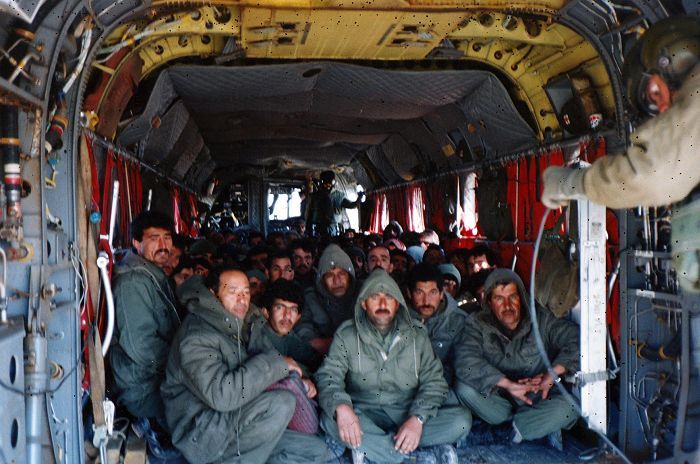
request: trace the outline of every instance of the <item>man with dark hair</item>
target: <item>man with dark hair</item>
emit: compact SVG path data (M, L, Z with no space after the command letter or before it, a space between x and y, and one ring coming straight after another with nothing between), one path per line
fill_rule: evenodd
M177 266L173 271L171 278L175 288L179 287L181 285L188 279L194 275L195 263L193 259L186 255L181 257Z
M285 279L283 280L293 281L295 276L295 272L292 266L292 259L290 254L286 251L279 251L269 256L267 265L269 272L269 283L273 283L279 279Z
M391 254L388 248L383 245L377 245L369 250L367 262L368 271L371 273L374 269L380 268L390 274L393 272L393 266L391 260Z
M467 270L468 264L468 249L458 248L448 253L446 257L446 261L454 265L459 271L463 287L466 287L466 280L468 276ZM463 288L460 290L464 290L467 288Z
M263 244L254 247L249 250L247 254L247 265L249 269L256 269L260 271L267 276L268 274L268 270L266 266L270 252L269 248Z
M268 235L267 239L267 243L270 248L276 252L286 250L287 244L286 239L284 233L280 232L273 232Z
M538 351L530 317L528 295L519 276L508 269L495 269L487 279L481 311L468 320L468 326L462 333L456 347L456 391L458 400L489 424L495 425L513 420L513 443L547 437L555 448L562 450L561 428L570 428L578 419L575 410L552 384L567 372L577 372L579 368L579 332L576 325L564 319L558 319L549 311L536 308L535 312L546 351L552 360L552 365L558 377L552 378L545 367Z
M401 463L408 457L420 462L439 462L443 464L457 464L457 454L450 444L466 436L471 426L471 417L465 409L460 407L441 407L447 394L447 386L442 374L441 366L420 323L412 320L400 289L395 282L385 271L378 269L371 274L363 285L354 307L353 318L343 323L337 330L329 353L316 375L322 412L321 425L331 439L332 450L338 455L344 451L344 445L351 448L355 464L368 460L385 463Z
M439 246L434 244L430 244L427 248L424 253L422 262L435 266L445 263L445 258L444 251Z
M318 436L290 431L287 427L296 407L296 397L288 391L280 390L267 391L269 387L294 372L301 376L301 369L292 358L282 356L271 347L255 352L251 349L257 326L265 322L250 311L250 291L245 273L234 269L212 271L205 284L200 277L193 277L179 288L178 295L189 311L189 315L176 335L168 358L166 379L161 390L166 407L166 415L173 442L189 462L202 464L228 462L253 463L325 463L326 446Z
M248 233L248 247L253 248L262 245L264 245L265 237L263 233L257 230L253 230Z
M134 422L142 434L152 431L162 432L160 427L165 425L163 402L160 395L160 387L164 378L168 349L180 322L173 294L167 277L163 269L168 263L172 246L173 226L172 220L163 214L147 211L136 217L131 224L132 242L133 248L115 268L114 287L115 316L116 320L112 345L109 354L112 375L111 390L117 402L136 418ZM161 436L149 441L150 451L157 456L161 451L159 441L165 438Z
M193 265L193 274L202 276L206 278L213 267L210 261L202 257L198 258L192 258L191 261Z
M468 251L467 260L467 275L470 276L478 272L483 269L495 268L497 265L497 258L495 252L485 245L478 245Z
M451 404L458 404L453 392L455 380L455 343L466 325L467 315L459 309L455 300L443 290L443 277L441 272L437 267L424 263L415 266L409 274L408 281L409 294L413 317L425 326L435 353L442 362L444 376L450 388L450 394L447 401Z
M215 260L217 252L217 247L214 242L208 239L200 239L192 243L190 247L189 254L192 258L201 258L205 259L211 263L213 263Z
M262 336L273 345L276 350L284 356L289 356L299 363L306 375L315 372L321 363L322 357L309 343L301 339L293 330L300 320L304 303L304 290L295 282L283 279L277 279L268 289L263 297L261 312L268 323L262 326ZM304 379L308 389L316 389L310 380Z
M350 258L352 262L355 272L355 277L358 282L362 281L366 276L367 272L366 271L367 259L365 253L363 249L357 246L352 246L348 247L343 248Z
M300 237L304 237L306 234L306 222L303 218L299 217L300 218L296 218L293 222L293 229Z
M334 333L339 325L352 317L356 291L355 269L350 258L338 245L329 244L323 252L319 261L319 270L315 286L307 288L305 292L305 310L297 329L298 334L318 351L324 355L327 351Z
M468 284L468 289L471 295L475 298L476 302L481 306L484 296L484 288L486 281L493 270L493 268L489 268L487 269L483 269L478 272L470 277Z
M314 268L315 247L313 243L310 239L301 239L290 244L289 248L292 254L292 263L295 274L295 279L303 288L314 287L316 280L316 272Z
M268 279L266 275L258 269L254 268L245 272L249 282L251 301L256 306L260 306L262 298L266 290Z
M175 233L172 237L172 245L168 262L163 266L163 270L167 276L171 276L176 267L178 266L180 258L185 252L187 247L187 238L183 236Z
M409 266L409 262L410 258L406 251L397 249L390 252L390 259L393 270L392 275L399 285L403 285L405 279L408 272Z

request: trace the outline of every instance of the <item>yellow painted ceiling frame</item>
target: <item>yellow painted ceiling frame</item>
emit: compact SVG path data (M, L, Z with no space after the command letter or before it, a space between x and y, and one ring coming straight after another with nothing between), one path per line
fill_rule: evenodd
M425 55L444 39L450 39L464 55L462 59L480 61L498 69L514 83L518 91L517 97L524 101L530 109L538 126L540 140L547 128L558 131L559 125L543 87L550 78L575 69L582 69L591 77L607 116L614 114L614 100L607 72L594 48L577 34L564 26L552 22L549 14L561 7L562 2L549 1L509 3L508 10L513 12L519 5L524 11L508 14L478 8L506 8L505 2L491 1L374 1L347 3L336 1L264 1L250 2L225 0L214 6L204 6L195 10L172 13L159 22L153 33L142 39L129 53L138 53L144 63L142 73L144 77L168 62L188 56L210 57L221 53L228 38L235 36L239 44L266 42L271 37L299 35L301 31L279 31L264 22L245 25L246 6L250 6L251 18L263 7L279 10L281 21L290 14L309 22L318 16L328 20L328 13L360 12L374 20L391 12L405 19L407 13L421 18L421 30L413 31L427 43L423 51ZM127 32L131 37L148 26L149 22L145 20L122 26L114 31L104 43L108 46L120 42ZM254 48L265 49L265 57L294 59L299 58L288 53L289 48L272 43L263 43L263 47L250 47L245 51L257 57ZM170 10L178 2L160 2L155 0L150 16L156 18L161 7L168 5ZM375 53L364 56L353 56L354 59L385 60L391 59L384 54L380 57ZM444 26L445 13L450 13L454 26L447 31ZM329 59L320 52L317 56L303 56L308 59ZM221 14L223 5L229 5L228 16ZM404 54L398 53L394 59L407 59ZM431 14L440 20L430 23ZM176 25L163 29L163 23ZM284 52L273 53L276 46ZM375 19L366 13L375 12ZM199 2L187 2L193 6ZM396 9L388 12L384 8Z

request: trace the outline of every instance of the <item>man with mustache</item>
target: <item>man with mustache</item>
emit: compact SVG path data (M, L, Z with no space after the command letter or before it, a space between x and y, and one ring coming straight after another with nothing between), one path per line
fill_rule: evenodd
M292 255L292 262L294 273L294 280L298 282L303 288L314 287L316 280L316 272L314 268L314 244L308 239L300 239L293 242L289 245Z
M162 429L164 425L164 408L160 393L160 387L165 375L166 360L172 339L180 324L173 293L164 270L169 261L172 246L173 226L172 220L163 214L147 211L136 217L131 224L131 231L133 248L115 268L114 293L116 320L112 345L109 354L112 375L111 390L118 403L137 419L133 422L143 433L153 430L163 438ZM150 451L157 454L159 447L157 441L149 440Z
M282 279L290 281L294 281L295 273L294 269L292 266L292 259L290 255L287 251L278 251L270 256L268 259L269 283L273 283L279 279Z
M272 385L294 373L302 375L299 365L292 358L284 356L268 345L254 343L261 325L266 322L251 307L249 281L244 273L231 267L212 271L204 282L200 276L193 277L178 288L178 296L190 313L176 334L168 357L166 378L161 390L166 407L166 415L173 442L190 463L204 464L211 463L325 463L326 447L322 439L314 435L292 431L287 428L297 405L296 398L290 391L273 390Z
M263 298L262 315L268 322L261 327L261 337L271 344L280 354L293 358L302 368L305 374L314 373L320 365L322 360L321 354L314 350L309 343L301 339L293 330L300 320L304 303L304 292L298 284L292 281L281 278L271 284ZM316 391L314 384L309 379L303 379L308 391Z
M550 311L536 308L535 312L544 344L558 378L550 376L538 352L530 318L528 295L519 276L508 269L494 269L486 280L481 311L468 320L468 324L456 345L456 393L459 401L488 423L494 425L513 421L513 443L547 437L553 447L562 450L561 429L573 426L578 417L574 409L553 385L567 372L574 373L579 370L579 330L575 324L565 319L557 319Z
M352 318L354 302L357 293L355 282L355 269L349 256L337 244L329 244L323 252L320 258L315 286L305 290L305 309L302 315L301 320L296 330L300 337L307 341L319 352L324 354L328 351L334 332L342 322Z
M319 393L319 402L322 410L321 425L330 438L330 448L339 458L348 446L352 450L353 464L360 464L366 459L372 462L401 463L407 458L420 462L438 462L446 464L457 464L457 454L450 444L467 435L471 426L471 417L463 407L441 407L447 395L448 387L443 377L441 364L433 351L425 330L419 322L412 320L400 289L391 276L381 269L376 269L365 281L355 304L353 318L345 322L338 328L328 354L316 376Z
M407 282L409 289L412 316L426 327L431 344L435 353L442 363L444 377L450 388L448 399L448 404L459 404L453 390L455 381L455 344L465 326L468 315L458 307L457 303L444 289L444 281L441 271L437 267L424 263L415 266L409 274Z
M391 254L388 248L383 245L377 245L369 250L367 257L367 266L370 273L375 269L379 268L384 269L387 273L391 274L394 269L391 260Z

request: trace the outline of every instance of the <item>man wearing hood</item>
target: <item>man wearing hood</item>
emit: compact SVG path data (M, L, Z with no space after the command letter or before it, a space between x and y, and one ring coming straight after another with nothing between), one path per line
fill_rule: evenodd
M356 294L355 271L353 264L349 256L336 244L329 244L320 257L315 287L307 288L305 292L305 307L302 313L302 318L296 329L299 336L308 341L317 351L324 354L328 351L334 332L342 322L352 318Z
M174 296L163 268L168 263L172 246L173 227L172 220L163 214L151 211L140 214L132 221L131 230L133 248L115 268L114 295L116 319L113 342L109 354L112 375L111 390L117 401L147 429L165 425L163 402L160 395L160 387L165 375L165 367L170 344L180 323Z
M449 444L467 435L472 420L462 407L441 407L447 395L447 385L442 375L442 367L421 324L412 320L400 289L393 279L383 270L377 269L368 278L363 285L354 308L354 318L344 323L338 328L328 355L316 375L322 412L321 426L336 444L339 440L353 449L353 459L356 464L366 458L374 462L400 463L410 454L420 459L422 453L438 457L439 462L457 463L456 451Z
M530 318L528 295L519 276L508 269L494 269L485 282L482 310L470 319L456 346L456 376L458 381L456 391L459 401L489 424L495 425L513 420L513 441L532 440L548 436L551 445L562 450L561 429L573 426L578 417L573 406L552 386L567 372L574 373L579 370L579 330L575 324L564 319L557 319L550 311L534 308L544 344L557 378L550 376L538 352Z
M296 401L292 392L281 390L265 391L273 384L295 372L301 376L301 370L295 360L281 355L269 345L255 354L248 347L254 345L251 338L261 332L255 328L264 322L257 313L250 311L250 292L248 280L243 272L231 269L211 272L206 283L198 276L192 277L178 289L178 296L190 313L177 333L168 358L166 378L161 390L173 443L190 463L296 463L325 462L326 446L319 437L286 430L295 409Z
M424 262L415 266L410 273L408 279L408 285L411 304L411 313L415 320L420 321L426 328L433 350L442 363L444 377L450 388L450 394L448 398L448 404L458 404L453 392L455 380L455 344L465 327L468 315L458 307L457 302L444 290L442 274L438 268Z

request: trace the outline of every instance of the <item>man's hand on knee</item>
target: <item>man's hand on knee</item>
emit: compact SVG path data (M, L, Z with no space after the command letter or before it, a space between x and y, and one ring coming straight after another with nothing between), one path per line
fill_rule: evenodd
M416 416L411 416L402 424L394 438L395 440L395 449L402 453L409 453L415 450L418 446L422 434L423 426Z
M340 437L342 441L349 445L352 449L361 446L362 436L363 433L360 426L359 419L350 405L342 404L336 408L336 420Z

